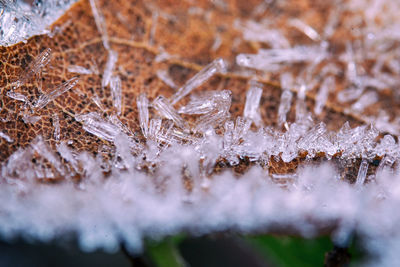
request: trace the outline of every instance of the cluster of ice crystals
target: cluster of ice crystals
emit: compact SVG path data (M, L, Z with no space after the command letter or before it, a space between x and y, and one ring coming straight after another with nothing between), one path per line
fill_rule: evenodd
M74 0L59 0L33 1L32 6L25 1L16 0L4 0L0 2L0 46L9 46L17 43L23 41L34 35L45 34L49 34L50 32L47 28L60 16L61 16L70 5L76 1Z
M207 112L198 118L195 123L195 131L202 132L206 131L211 126L217 126L222 123L228 118L230 117L229 110L231 103L231 91L227 90L222 91L213 93L208 101L214 104L212 109Z

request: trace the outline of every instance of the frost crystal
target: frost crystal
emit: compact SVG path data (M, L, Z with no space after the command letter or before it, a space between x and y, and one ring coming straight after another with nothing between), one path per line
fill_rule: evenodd
M24 114L22 118L24 122L24 123L29 124L27 123L34 124L42 118L39 116L32 116L25 114Z
M110 85L112 98L114 107L116 111L117 115L121 115L122 109L122 95L121 80L119 76L113 76L111 79Z
M156 73L158 78L164 82L165 84L174 89L177 89L178 87L174 82L166 70L158 70Z
M216 59L204 68L185 83L171 98L171 104L173 105L175 104L188 94L194 89L200 86L214 75L218 73L225 73L226 71L226 64L223 59Z
M367 107L373 104L378 101L378 97L376 92L367 92L359 98L357 102L354 103L351 108L355 111L357 112L361 112Z
M59 118L57 114L54 114L52 117L53 121L54 131L54 136L55 140L60 140L60 123Z
M59 174L63 176L67 176L67 173L64 166L57 156L47 144L46 144L41 136L38 136L31 144L34 150L38 152L40 156L48 160L55 168L59 173Z
M76 65L72 65L68 66L68 71L72 73L84 74L88 75L93 74L93 71L90 69L88 69L84 67Z
M0 131L0 138L6 139L5 140L9 143L13 143L14 141L14 140L2 131Z
M196 120L196 125L194 129L195 131L204 132L208 130L210 126L215 126L222 123L229 118L230 114L229 115L229 110L231 103L231 92L228 90L224 90L222 91L218 91L211 95L209 99L206 102L208 106L206 108L206 113ZM204 107L200 107L204 113Z
M297 94L296 107L296 122L301 122L299 123L306 121L306 118L308 114L307 107L305 101L305 95L306 87L303 83L303 85L301 85L299 90Z
M153 102L153 106L158 112L162 117L172 120L177 126L183 129L185 129L187 125L185 121L180 117L178 113L169 102L166 98L162 96L158 96Z
M254 121L255 124L259 126L261 123L261 116L259 111L259 107L262 94L263 90L262 88L262 84L259 83L255 81L251 81L250 83L250 87L246 94L246 99L243 116L250 119Z
M148 136L149 118L149 109L148 111L149 102L147 97L146 94L143 93L139 95L137 99L137 105L139 116L139 120L141 129L144 136L146 137Z
M367 160L365 159L363 159L360 165L356 181L356 186L362 186L364 183L366 178L368 167L369 165Z
M50 62L51 58L51 49L47 48L34 59L20 75L18 79L13 83L12 84L13 88L17 88L23 85L29 81L34 75L41 71L41 69L47 65Z
M82 122L83 126L83 129L92 134L102 139L112 142L114 141L116 136L121 132L120 128L114 124L102 118L100 114L93 112L82 115L78 115L74 117L78 122Z
M73 88L78 82L79 81L77 77L74 77L65 82L51 91L47 93L41 95L34 105L35 109L41 109L47 105L50 102L54 100L61 95Z
M20 93L18 93L11 91L9 91L5 94L9 97L16 100L21 101L25 103L29 103L28 98L24 95Z
M314 41L320 41L321 37L320 36L316 30L299 19L293 19L289 21L289 25L290 25L296 28L302 32Z
M260 49L258 54L239 54L236 58L236 63L241 66L251 68L262 70L271 71L275 71L280 69L282 64L286 64L300 62L313 62L317 58L326 58L326 48L319 46L296 46L296 47L284 49Z
M314 110L315 114L319 115L322 111L328 98L330 91L334 90L335 88L335 80L332 76L328 76L330 77L325 78L320 87L318 93L316 97L316 102Z
M103 45L107 50L110 50L109 39L106 25L105 21L104 16L100 9L98 9L97 4L98 6L98 1L96 0L90 0L90 3L94 19L98 30L102 37ZM105 86L107 85L103 85L103 87Z
M104 87L108 86L111 80L111 79L115 65L118 59L118 53L112 50L109 50L108 52L108 56L105 68L103 74L102 83L102 87Z
M267 43L273 47L271 48L289 48L290 46L289 42L280 30L276 29L271 29L270 25L265 25L257 23L253 21L248 21L244 23L240 23L238 20L237 24L237 28L241 29L243 33L243 39L251 41L257 41Z
M63 142L57 145L57 151L63 159L65 159L73 168L75 172L79 173L79 167L78 162L76 158L76 155L70 150L65 142Z

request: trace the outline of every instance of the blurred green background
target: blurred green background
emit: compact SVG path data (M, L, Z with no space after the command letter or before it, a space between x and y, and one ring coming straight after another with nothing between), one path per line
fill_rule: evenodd
M276 266L280 267L293 266L299 267L306 266L324 266L326 252L334 251L333 243L329 237L322 237L311 239L295 237L263 235L245 236L224 233L200 237L188 237L181 235L167 238L160 241L146 241L144 254L138 255L131 255L122 247L116 254L110 254L100 251L85 253L79 250L76 241L62 242L48 244L38 243L29 243L25 241L17 240L11 243L0 242L0 267L9 266L31 267L36 266L44 267L49 266L93 266L100 267L104 266L123 267L128 266L175 267L189 266L194 267L212 267L227 266L231 267L244 266ZM351 256L350 264L344 265L328 265L332 266L356 266L365 256L359 246L361 242L354 239L345 250L345 255Z

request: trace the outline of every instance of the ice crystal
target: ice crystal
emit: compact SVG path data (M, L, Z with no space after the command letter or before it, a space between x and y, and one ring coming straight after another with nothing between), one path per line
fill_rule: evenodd
M111 80L114 68L115 68L115 65L118 59L118 53L112 50L109 50L108 52L108 56L105 68L103 73L102 86L103 87L104 87L108 86Z
M137 104L139 119L141 129L144 136L147 137L149 128L149 109L148 111L149 102L147 98L146 94L143 93L139 95L137 99Z
M224 90L216 93L211 96L211 98L206 102L209 106L207 112L205 113L196 120L196 125L194 129L196 131L203 132L208 130L210 126L216 126L224 122L230 115L229 110L231 103L231 92L228 90ZM199 107L204 110L203 107ZM210 110L210 105L212 107Z
M54 100L58 97L74 87L78 82L79 81L77 77L74 77L65 82L51 91L40 96L34 105L35 109L41 109L44 107L50 102Z
M322 46L297 46L292 48L263 49L259 50L258 54L240 54L236 57L236 61L238 65L245 67L268 71L276 71L280 69L282 64L289 64L299 62L313 62L317 58L323 58L327 56L326 48Z
M271 48L290 48L290 43L279 29L273 28L269 25L265 25L257 23L253 21L248 21L244 23L237 21L236 23L238 28L243 31L243 39L251 41L257 41L267 43L273 47Z
M219 73L223 73L226 72L226 64L223 59L216 59L208 65L195 75L182 86L171 98L171 104L173 105L178 102L184 97L188 94L194 89L200 86L214 75Z
M109 39L107 29L105 22L104 16L101 10L97 7L98 5L98 1L96 0L90 0L90 3L94 19L98 30L102 37L103 45L107 50L110 50ZM103 81L103 86L105 86L104 83L104 78ZM109 54L110 58L112 55Z
M368 164L367 160L363 159L360 165L358 173L356 182L356 186L360 186L364 184L366 178L368 167L369 164Z
M364 94L350 107L355 111L357 112L361 112L367 107L373 104L378 101L378 97L376 93L377 92L369 92Z
M60 123L59 118L57 114L54 114L52 117L53 121L54 131L54 136L55 140L60 140Z
M121 132L121 129L117 126L109 121L102 118L100 114L94 112L75 116L75 119L79 122L83 123L83 129L92 134L102 139L113 142L118 134Z
M186 122L182 119L178 113L169 102L166 98L162 96L158 96L153 102L154 107L162 117L172 120L177 126L183 129L187 128L186 127Z
M323 108L324 107L329 95L329 92L335 89L335 80L332 76L328 76L322 83L320 87L316 98L316 102L314 110L315 114L319 115L322 112Z
M157 74L157 77L165 83L165 84L174 89L177 89L178 87L171 78L166 70L158 70L156 74Z
M21 101L25 103L28 103L29 102L27 96L23 95L23 94L11 91L9 91L5 94L9 97L16 100Z
M18 79L13 84L12 82L13 89L17 88L23 85L27 82L44 67L50 62L51 58L51 49L47 48L34 59L20 75Z
M299 19L293 19L289 21L289 25L290 25L296 28L302 32L314 41L320 41L321 39L320 35L319 34L315 29L308 25L306 23Z
M68 67L68 71L74 73L83 74L90 75L88 74L93 74L93 71L90 69L88 69L84 67L76 65L71 65L69 66Z
M2 131L0 131L0 137L4 139L9 143L13 143L14 141L12 138Z
M111 79L110 84L111 92L113 103L114 108L117 114L120 115L122 111L122 95L121 80L119 76L113 76Z
M261 123L261 117L259 111L259 107L262 94L263 90L262 88L262 84L259 83L255 81L251 81L249 90L248 90L246 95L246 99L243 116L250 119L254 121L255 124L259 126Z

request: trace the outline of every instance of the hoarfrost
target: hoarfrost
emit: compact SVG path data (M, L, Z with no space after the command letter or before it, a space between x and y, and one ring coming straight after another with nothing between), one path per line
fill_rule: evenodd
M292 48L261 49L259 50L258 54L239 54L236 58L236 63L240 66L262 70L269 71L275 71L279 70L282 66L282 64L289 64L299 62L313 62L317 58L323 58L327 57L326 47L321 46L296 46Z
M0 46L10 46L22 41L26 42L26 40L32 36L49 33L48 27L55 21L76 1L72 0L59 1L57 0L49 0L44 3L37 1L38 5L29 5L24 1L0 1Z
M12 138L2 131L0 131L0 137L4 139L9 143L13 143L14 141Z
M223 73L226 72L226 64L223 59L216 59L204 68L185 83L171 98L171 104L173 105L180 101L181 99L187 95L194 89L200 86L214 75L219 73Z
M267 43L272 49L259 49L258 54L239 54L236 58L237 65L263 71L283 71L281 82L282 91L277 120L280 127L283 123L286 131L263 125L259 108L263 91L261 83L251 81L244 106L243 117L230 118L232 92L228 90L192 92L216 74L226 72L226 63L221 59L216 59L185 83L169 100L157 95L151 105L144 92L136 98L140 128L147 142L141 144L135 138L135 133L115 115L104 117L99 113L93 112L74 116L85 131L111 143L99 148L96 158L86 152L79 152L69 147L73 140L57 143L57 154L40 135L28 147L18 149L1 165L0 186L1 219L0 234L6 237L21 233L29 238L51 240L67 229L76 230L82 248L88 251L100 247L113 252L122 241L134 252L140 251L143 237L161 237L185 230L199 234L230 229L245 232L266 229L279 223L309 237L322 228L340 222L333 234L334 241L341 245L354 232L371 239L366 242L372 251L385 249L384 260L397 259L399 215L392 212L400 205L399 178L400 145L392 135L381 136L376 128L393 133L400 132L399 120L383 110L375 117L361 116L366 108L378 102L381 92L387 90L397 97L400 68L397 44L400 38L396 31L398 2L375 0L371 2L360 0L333 7L320 34L300 18L290 18L286 26L295 27L316 43L310 46L295 44L291 46L283 31L270 18L257 22L251 20L235 22L236 28L242 31L245 40ZM374 123L353 128L346 122L338 132L330 131L323 122L314 123L306 104L306 94L320 84L315 99L314 114L321 114L331 93L335 93L342 75L344 88L336 96L339 102L347 103L364 121ZM118 56L111 48L104 18L96 0L90 0L92 11L108 55L101 86L110 86L114 108L120 116L122 102L121 81L114 71ZM1 17L0 45L26 38L31 26L38 27L31 18L17 13L16 1L6 7L0 3ZM50 60L51 50L47 49L32 61L6 94L15 100L31 105L26 95L13 91L41 72ZM340 21L338 15L344 12L360 14L342 22L346 28L354 28L354 39L343 47L341 54L331 62L334 52L330 42ZM49 92L41 95L34 105L36 111L76 85L76 77ZM301 155L306 158L293 173L271 173L269 167L277 163L290 163ZM236 166L243 161L253 165L237 179L230 169L215 175L216 163ZM341 168L360 162L354 186L343 182ZM292 106L292 99L298 85L295 123L288 123L286 116ZM36 179L66 177L62 183L52 186L35 184ZM158 71L156 76L173 89L178 88L165 71ZM59 115L53 114L54 140L60 140ZM69 66L68 71L81 74L91 74L96 72L79 66ZM149 36L152 43L158 16L164 14L153 12L153 24ZM159 62L173 57L161 49L155 61ZM25 123L34 123L42 117L21 115ZM175 110L174 105L190 93L190 101ZM107 110L95 94L93 100L105 115ZM14 141L4 131L0 131L0 137L10 144ZM191 191L184 188L182 180L184 176L192 183ZM179 113L194 117L194 123L189 125ZM290 70L295 64L303 66L298 74ZM328 164L308 164L318 157ZM212 49L217 50L221 41L217 35ZM149 112L149 108L155 108L162 119ZM373 59L373 67L369 71L364 65ZM78 183L70 178L78 174L82 178ZM108 153L110 159L103 158L102 153ZM372 166L379 162L375 172ZM261 7L267 9L266 2Z
M23 95L23 94L11 91L9 91L5 94L9 97L16 100L21 101L25 103L29 103L27 96Z
M259 111L259 107L262 94L263 90L262 88L262 84L255 81L251 81L250 83L250 87L246 94L246 99L243 116L250 119L254 121L255 124L259 126L261 123L261 116Z
M60 122L59 118L57 114L55 114L52 116L53 120L54 132L54 136L55 140L60 140L60 133L61 135L60 128Z
M358 186L358 187L363 185L365 181L369 164L368 164L367 160L363 159L360 165L356 181L356 186Z
M108 86L111 80L112 74L113 76L113 71L115 67L115 65L118 59L118 53L112 50L108 50L108 56L105 68L103 74L102 83L102 87L104 87Z
M314 41L320 41L321 39L321 38L317 31L309 25L299 19L292 19L289 21L289 25L294 27L301 31L302 32L307 36Z
M334 90L335 88L335 78L331 77L333 76L328 76L322 83L319 89L318 93L316 97L316 102L314 110L315 114L319 115L322 111L328 98L330 91Z
M38 109L42 109L44 107L50 102L54 100L61 95L73 88L78 82L79 81L77 77L74 77L65 82L51 91L47 93L41 95L34 105L34 108Z
M177 89L178 87L171 78L166 70L158 70L156 73L158 78L165 83L165 84L174 89Z
M149 124L149 112L148 108L149 106L149 102L147 97L146 94L143 93L139 95L137 99L137 104L139 119L141 129L144 136L147 137L149 129L148 130Z
M158 112L162 117L172 120L177 126L183 129L187 128L187 123L182 119L178 113L173 107L171 103L164 97L162 96L158 96L153 102L153 106Z
M84 74L88 75L93 74L93 71L90 69L88 69L84 67L76 65L72 65L68 66L68 71L73 73Z
M99 114L95 112L75 116L75 119L83 124L83 129L92 134L102 139L112 142L116 139L115 138L121 131L119 127L105 119Z
M110 50L109 39L109 38L106 25L104 16L101 10L97 7L98 5L98 1L96 0L90 0L90 4L97 28L102 37L103 45L105 49Z
M23 85L29 81L34 75L41 71L41 69L47 65L50 62L51 58L51 49L47 48L34 59L20 75L17 81L16 81L11 84L13 88L14 89L19 87Z
M114 108L117 114L117 115L121 115L122 109L122 95L121 80L119 76L113 76L111 79L110 83L111 93Z

